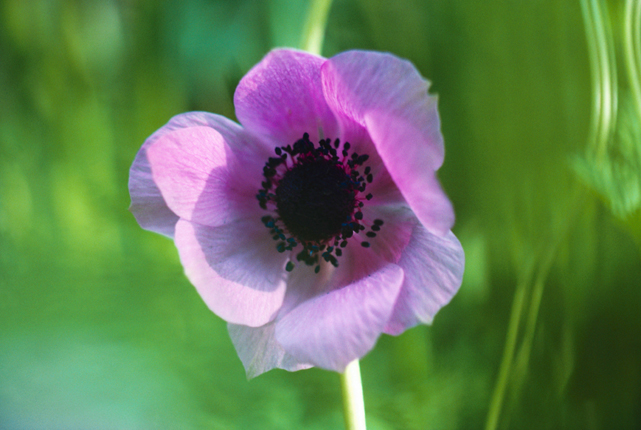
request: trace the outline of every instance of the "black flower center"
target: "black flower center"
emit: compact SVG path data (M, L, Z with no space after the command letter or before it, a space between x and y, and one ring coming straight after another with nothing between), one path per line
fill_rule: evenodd
M275 148L276 157L270 157L263 168L264 180L261 188L256 196L262 209L273 211L273 215L264 215L261 220L277 242L276 248L278 252L291 251L301 243L303 249L296 254L296 260L311 266L316 264L316 274L320 269L319 258L338 267L337 257L342 256L342 249L349 245L347 240L367 229L361 210L366 200L372 199L372 193L365 194L366 185L374 180L370 167L365 167L362 174L358 171L369 158L367 154L360 155L356 153L349 154L350 143L342 143L337 139L332 143L330 139L321 140L316 147L310 140L306 132L303 137L292 145ZM368 232L363 235L373 239L383 224L383 220L375 219L372 223ZM296 266L289 260L286 267L289 272ZM360 246L369 247L370 243L363 239Z
M310 158L303 161L286 172L275 191L277 210L287 230L301 241L310 242L317 242L327 240L339 234L343 223L350 220L356 205L356 191L350 177L345 171L342 165L324 158Z

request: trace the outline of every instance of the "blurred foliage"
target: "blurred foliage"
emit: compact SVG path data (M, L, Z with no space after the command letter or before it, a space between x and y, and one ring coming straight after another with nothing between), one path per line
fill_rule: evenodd
M236 429L341 428L342 422L338 375L316 369L292 373L276 370L248 382L221 320L211 314L184 277L172 241L139 229L128 210L127 171L143 140L176 113L201 109L233 117L232 95L239 78L272 47L298 45L308 2L291 0L171 0L156 2L149 0L1 0L0 5L0 352L0 427L4 429ZM570 0L455 2L443 0L335 0L329 17L324 55L356 48L389 51L413 61L438 94L448 157L439 175L458 212L455 231L466 249L467 267L462 290L429 327L417 327L396 338L384 336L362 364L369 429L470 429L484 426L501 363L514 297L522 297L523 323L517 326L514 363L508 377L498 428L529 429L638 429L641 425L641 263L634 237L640 233L639 218L623 224L573 174L573 160L585 151L590 121L590 68L580 5ZM639 155L638 136L625 141ZM613 181L623 172L612 163Z

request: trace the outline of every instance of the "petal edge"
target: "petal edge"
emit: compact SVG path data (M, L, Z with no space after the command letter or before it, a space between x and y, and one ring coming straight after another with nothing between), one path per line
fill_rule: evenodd
M403 280L403 271L398 265L388 264L379 271L352 284L306 301L291 311L276 323L276 338L286 351L298 360L304 362L310 362L321 368L342 372L348 363L363 356L372 349L389 319Z
M457 292L462 282L465 260L464 252L460 243L454 234L450 231L443 238L429 233L422 225L417 225L414 230L413 236L398 264L403 268L405 275L403 285L397 299L393 314L385 329L386 334L397 335L408 329L419 324L430 324L438 311L450 301Z
M235 227L242 232L244 224L221 227L212 227L202 226L180 219L176 225L175 243L186 275L210 309L227 322L255 327L261 326L273 320L282 305L286 288L284 276L284 256L275 252L271 253L266 261L252 261L254 255L262 256L263 247L244 244L231 249L230 235L234 236ZM261 273L261 268L270 271ZM224 256L226 252L234 254ZM219 242L225 243L222 248ZM255 267L250 269L252 262ZM240 261L246 261L241 266Z

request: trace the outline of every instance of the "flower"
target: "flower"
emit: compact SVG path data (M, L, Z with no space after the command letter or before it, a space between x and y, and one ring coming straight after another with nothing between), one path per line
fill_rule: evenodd
M130 172L131 210L142 227L174 238L186 274L210 309L227 322L230 336L250 378L275 367L294 370L315 366L341 372L349 362L371 351L381 333L396 335L417 324L430 324L437 311L451 300L461 284L464 264L463 248L450 230L454 221L454 212L435 175L445 156L435 97L428 95L429 82L423 79L411 63L389 54L352 50L327 59L292 49L275 49L242 78L233 97L239 124L216 114L193 112L178 115L148 138L136 156Z

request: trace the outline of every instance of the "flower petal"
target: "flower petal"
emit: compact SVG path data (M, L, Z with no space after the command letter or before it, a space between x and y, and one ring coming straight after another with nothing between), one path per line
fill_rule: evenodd
M169 209L153 179L151 169L148 161L145 147L143 146L136 156L130 170L129 185L128 185L131 198L131 204L129 210L132 212L140 226L144 229L158 233L173 238L174 234L175 225L179 218L176 214Z
M218 227L210 227L199 225L182 219L177 222L175 241L185 273L210 309L227 322L255 327L261 326L273 320L282 304L286 288L284 267L286 256L275 251L273 242L260 220L248 219Z
M326 369L342 372L348 363L366 354L374 345L389 319L403 279L403 271L398 265L389 264L377 272L343 288L316 297L303 303L276 322L276 339L288 353L301 362L309 362Z
M461 285L465 261L464 252L458 240L451 231L443 237L430 234L422 225L417 225L410 242L398 264L403 270L405 274L403 285L395 305L393 314L385 329L387 334L398 335L408 328L420 324L430 324L435 314L452 299Z
M149 137L144 143L135 158L130 171L129 186L130 195L132 200L130 210L133 214L142 228L168 236L173 238L175 225L179 217L167 206L152 176L151 167L148 160L147 151L158 139L176 130L192 127L207 126L215 128L224 136L230 136L236 134L240 128L237 124L221 116L203 112L188 112L174 117L166 124ZM256 145L246 145L237 145L247 151L251 150L260 153Z
M311 363L298 360L288 353L284 349L275 339L275 328L276 320L261 327L254 328L232 324L228 324L229 334L250 379L275 367L290 371L294 371L312 367ZM313 268L304 264L298 264L296 268L288 274L286 294L278 316L282 316L301 303L317 295L322 294L327 283L327 278L332 273L333 266L323 266L323 270L317 274L313 272Z
M254 211L258 220L260 210L255 196L260 180L237 166L240 162L227 144L223 135L216 130L206 126L198 126L172 131L161 137L147 149L147 157L151 166L153 179L169 208L180 217L203 225L216 226L226 224Z
M428 153L419 145L421 132L403 119L381 112L372 111L365 114L365 122L379 154L398 188L423 225L432 233L443 236L450 230L454 223L454 211L448 198L440 186L434 170L429 168L431 161Z
M302 303L317 296L325 294L333 289L342 287L348 283L342 284L338 287L334 281L333 276L337 271L334 266L321 260L319 273L315 273L315 266L309 266L302 262L297 262L296 257L297 252L293 251L290 255L290 261L295 262L296 266L293 271L289 273L287 281L287 289L283 303L278 316L280 318Z
M346 248L361 251L366 250L370 250L376 255L381 257L386 261L392 263L397 263L410 241L413 230L418 221L410 209L405 205L366 205L362 211L364 215L364 220L371 224L376 218L385 222L376 233L376 237L370 238L365 235L366 231L358 233L358 238L369 243L371 247L365 248L356 243ZM359 260L363 256L357 256Z
M404 197L398 188L393 179L383 164L382 165L372 169L373 178L373 182L367 185L365 193L371 193L373 197L367 203L365 207L378 206L390 206L395 207L402 206L409 207Z
M436 97L429 96L427 92L430 83L422 78L416 69L410 62L389 54L363 51L349 51L330 58L324 63L321 69L323 89L327 102L341 124L341 138L350 140L353 145L364 139L364 131L369 128L365 120L366 113L373 111L380 111L401 119L416 130L415 140L407 141L397 139L395 143L397 152L405 154L408 149L414 155L420 154L420 160L427 163L423 165L424 169L437 170L443 163L444 149L436 103Z
M275 340L275 323L271 322L263 326L256 328L233 324L228 324L228 329L230 337L239 357L243 364L248 378L253 378L274 368L279 368L290 371L296 371L312 367L312 364L301 362L297 360L283 349Z
M267 54L264 59L247 73L240 82L234 95L234 103L237 117L242 125L251 132L271 142L273 146L279 146L292 144L303 136L305 132L309 133L311 140L317 142L320 138L337 137L337 122L324 99L320 76L320 68L325 59L305 52L288 49L276 49Z
M384 219L384 224L374 238L367 237L364 231L357 233L348 240L348 246L343 249L343 254L339 259L339 266L333 272L328 282L328 289L332 290L342 288L382 269L390 263L397 263L410 240L413 229L418 221L409 208L402 205L382 205L378 206L366 205L363 210L365 225L371 225L375 219ZM362 242L367 242L369 246L362 246Z

